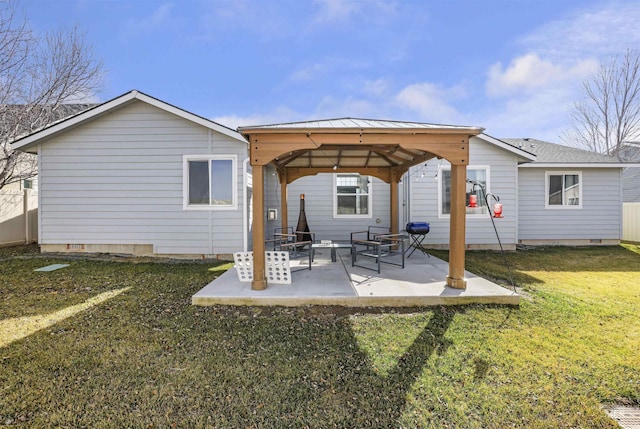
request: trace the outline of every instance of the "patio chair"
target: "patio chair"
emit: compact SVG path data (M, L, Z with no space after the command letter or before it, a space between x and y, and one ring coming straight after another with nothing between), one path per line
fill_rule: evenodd
M306 237L311 237L311 240L298 241L298 237L301 237L300 232L292 230L294 229L290 227L283 231L282 228L276 228L273 239L264 241L267 246L271 246L274 251L285 251L289 252L289 260L301 258L305 257L308 258L308 269L311 270L314 250L312 245L315 241L315 233L309 232L304 232Z
M405 264L404 258L405 248L404 242L405 238L403 234L391 234L386 227L369 226L367 230L363 231L359 231L351 233L351 238L352 250L351 254L352 258L352 266L356 266L362 268L376 270L380 275L382 263L399 266L404 268ZM356 264L358 256L363 256L376 259L376 268ZM387 258L399 256L401 262L395 262Z

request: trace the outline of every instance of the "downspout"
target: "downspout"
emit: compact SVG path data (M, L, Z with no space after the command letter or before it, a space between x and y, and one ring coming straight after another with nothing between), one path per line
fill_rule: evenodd
M246 252L248 251L248 194L247 190L248 186L248 167L250 159L249 156L243 160L243 179L242 183L243 189L243 213L242 217L243 221L243 251Z
M619 236L618 245L624 238L624 182L623 184L624 178L623 174L624 172L624 168L619 168L618 178L619 186L619 199L620 203L619 204L620 209L619 216Z
M43 158L42 149L43 151L41 143L37 148L38 175L38 187L37 192L38 200L37 223L37 232L38 238L37 240L38 244L42 244L42 223L42 207L43 209L42 200L42 188L41 184L44 178L42 167L42 160Z
M519 182L519 166L517 157L515 157L515 217L515 236L514 245L517 247L519 243L519 225L520 221L519 212L520 205Z
M406 223L410 222L411 216L411 210L410 185L411 187L410 172L410 168L403 176L401 180L403 187L403 221L403 225L406 225Z

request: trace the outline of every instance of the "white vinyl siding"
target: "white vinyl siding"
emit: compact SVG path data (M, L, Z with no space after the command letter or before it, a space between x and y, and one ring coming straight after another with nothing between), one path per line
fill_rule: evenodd
M247 147L243 143L143 102L137 101L49 140L40 147L41 244L153 244L154 252L160 254L227 254L243 249L242 201L235 209L226 211L183 210L183 155L232 155L241 160L247 156ZM242 195L242 163L235 162L235 190L238 200Z
M520 168L519 197L520 202L519 221L519 239L524 240L609 240L619 240L621 233L621 168L590 168L581 170L582 210L548 210L546 206L548 197L545 185L548 173L565 174L566 170L561 169L553 170L542 168Z
M487 168L489 175L487 179L492 193L499 197L503 206L504 217L495 221L502 243L506 246L514 247L517 237L517 172L518 156L485 141L478 137L471 137L469 148L469 160L471 167ZM441 188L441 176L444 170L451 169L447 160L438 160L434 158L427 163L413 167L403 178L403 185L409 187L409 194L403 205L410 208L408 221L417 222L423 221L430 223L430 231L425 240L425 245L436 245L440 246L449 244L450 216L439 216L441 205L438 195ZM471 246L498 246L498 241L488 214L466 215L466 245Z
M296 180L288 185L288 225L296 227L300 208L299 199L300 194L305 194L305 213L311 232L316 233L316 239L337 240L349 240L351 232L363 230L370 225L389 227L390 212L389 205L389 185L374 177L371 177L370 190L374 197L371 203L371 216L366 218L339 217L334 219L334 208L331 202L334 195L334 173L325 173L312 176L304 177ZM277 182L277 176L269 176L273 178L273 182L267 183L269 192L277 192L277 196L271 198L275 201L280 201L279 186ZM268 223L272 226L280 226L280 221Z

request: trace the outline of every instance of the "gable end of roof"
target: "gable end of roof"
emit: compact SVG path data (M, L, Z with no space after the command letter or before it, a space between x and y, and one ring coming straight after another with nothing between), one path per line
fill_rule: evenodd
M495 138L486 134L487 133L483 133L477 136L477 137L489 143L508 151L513 153L518 156L522 158L527 162L531 162L536 160L536 155L506 142L500 139Z
M192 113L165 102L136 90L132 90L124 94L46 127L40 130L20 138L11 143L12 148L16 150L28 151L38 145L53 137L110 112L123 107L135 101L141 101L168 112L247 144L247 140L238 132L215 122Z

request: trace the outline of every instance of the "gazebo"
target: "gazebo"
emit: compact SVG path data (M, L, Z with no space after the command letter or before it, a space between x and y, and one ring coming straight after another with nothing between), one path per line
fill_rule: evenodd
M427 161L432 158L445 159L451 164L451 202L449 260L449 273L446 279L446 286L461 289L467 288L464 276L465 260L466 169L468 164L469 150L469 138L482 132L484 128L476 127L427 124L423 123L345 118L338 119L242 127L238 129L249 141L253 181L253 214L254 224L252 233L254 258L252 289L261 290L267 287L265 275L265 242L264 181L265 167L271 163L276 169L281 188L281 220L283 229L287 228L287 185L299 178L320 173L355 173L374 176L390 185L390 227L392 233L397 233L399 228L399 204L398 185L403 175L410 167Z

